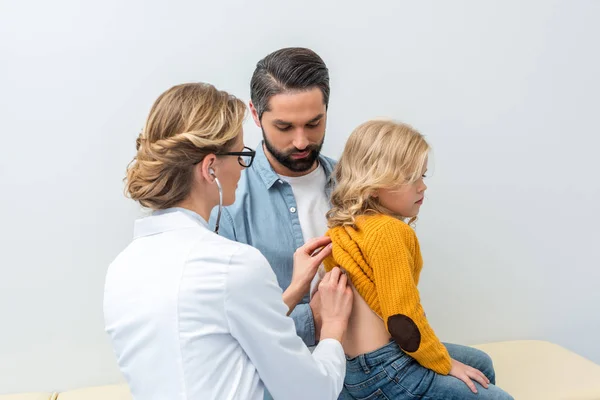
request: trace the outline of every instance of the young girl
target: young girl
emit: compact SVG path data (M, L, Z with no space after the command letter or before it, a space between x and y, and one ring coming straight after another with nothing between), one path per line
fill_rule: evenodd
M464 346L442 344L429 324L421 304L417 287L422 266L422 260L418 240L411 226L418 214L423 203L426 186L423 180L426 172L429 147L421 134L408 125L389 121L369 121L356 128L349 138L335 171L337 187L332 194L332 208L327 215L334 252L325 261L326 271L339 264L351 279L355 292L353 309L343 346L348 359L343 397L359 399L398 399L402 398L451 399L511 399L512 397L494 385L495 378L491 359L484 352Z

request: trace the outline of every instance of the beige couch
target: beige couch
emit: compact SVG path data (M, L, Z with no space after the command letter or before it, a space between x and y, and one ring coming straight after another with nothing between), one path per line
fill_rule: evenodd
M494 360L497 376L497 384L513 395L518 400L600 400L600 366L578 355L552 343L541 341L512 341L473 346L487 352ZM110 385L108 386L92 387L58 393L32 393L0 396L0 400L132 400L126 385Z

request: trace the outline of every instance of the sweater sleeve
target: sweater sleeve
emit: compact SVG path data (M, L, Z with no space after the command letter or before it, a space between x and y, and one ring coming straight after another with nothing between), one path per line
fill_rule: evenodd
M419 250L417 238L412 228L399 220L388 222L379 226L376 232L372 235L366 248L371 250L366 254L374 274L375 284L383 318L387 328L392 337L403 350L414 358L424 367L432 370L440 374L447 375L451 368L451 360L447 350L437 337L428 322L421 304L416 282L417 278L414 274L420 272L420 265L416 265Z

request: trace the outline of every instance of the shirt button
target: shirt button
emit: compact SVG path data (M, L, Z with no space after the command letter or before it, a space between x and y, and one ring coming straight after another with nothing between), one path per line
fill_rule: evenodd
M296 208L294 207L290 207L289 211L292 213L295 213L296 212Z

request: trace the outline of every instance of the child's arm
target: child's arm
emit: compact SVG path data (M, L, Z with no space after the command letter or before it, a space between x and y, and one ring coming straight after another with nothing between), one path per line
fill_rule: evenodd
M383 319L389 332L400 347L418 361L421 365L438 373L446 375L451 371L451 359L446 348L437 337L426 319L413 273L417 255L420 259L416 235L410 227L400 221L391 221L380 226L374 234L370 236L367 258L374 274L376 287Z

